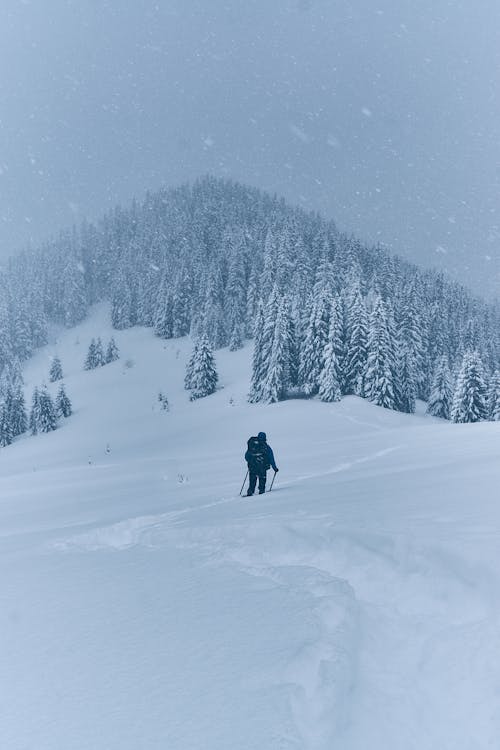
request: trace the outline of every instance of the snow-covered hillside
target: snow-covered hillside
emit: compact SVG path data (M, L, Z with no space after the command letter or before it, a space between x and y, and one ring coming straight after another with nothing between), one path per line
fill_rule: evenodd
M192 346L188 340L160 340L148 329L111 330L107 307L99 307L83 325L60 334L58 342L39 351L24 370L27 391L46 380L52 354L59 354L75 412L55 433L23 438L1 451L0 472L1 652L0 747L9 750L203 750L483 750L500 742L500 507L500 422L460 425L384 410L352 396L330 406L316 401L283 402L271 406L247 404L250 349L217 352L221 390L192 404L183 388L184 367ZM280 470L272 493L247 499L237 496L246 470L243 454L248 436L266 430ZM116 335L121 360L89 373L81 369L91 337ZM160 390L169 398L170 412L163 411L156 400Z

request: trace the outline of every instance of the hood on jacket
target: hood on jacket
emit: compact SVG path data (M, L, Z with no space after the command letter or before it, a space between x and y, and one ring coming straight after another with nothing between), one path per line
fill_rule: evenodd
M257 437L259 441L266 442L266 433L264 432L259 432Z

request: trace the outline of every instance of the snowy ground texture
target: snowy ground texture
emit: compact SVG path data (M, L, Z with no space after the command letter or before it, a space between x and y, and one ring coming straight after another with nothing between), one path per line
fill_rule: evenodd
M0 473L0 671L0 748L15 750L479 750L500 747L500 424L457 425L385 411L353 397L334 405L300 401L268 406L246 404L250 349L216 354L222 387L215 395L191 404L182 384L190 344L187 340L163 342L142 328L115 333L122 359L97 371L83 372L82 365L91 336L112 334L104 306L79 328L67 331L29 363L25 375L29 393L47 377L51 354L59 353L76 413L52 434L24 438L1 452ZM247 499L237 497L245 471L243 455L248 435L266 430L280 470L272 493ZM168 395L172 411L163 413L156 401L159 389Z

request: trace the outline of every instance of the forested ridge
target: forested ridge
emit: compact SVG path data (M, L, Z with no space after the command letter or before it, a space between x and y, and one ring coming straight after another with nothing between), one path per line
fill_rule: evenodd
M338 231L335 224L250 187L208 176L192 184L148 194L142 203L134 202L128 209L116 208L95 224L85 223L37 250L10 258L0 277L0 359L3 387L17 377L20 363L48 341L48 325L55 322L71 328L85 318L91 305L109 299L114 328L121 329L137 325L152 327L156 335L166 338L188 335L206 340L211 348L240 348L247 337L255 340L250 400L270 402L296 396L335 401L345 394L356 394L388 408L413 412L416 398L428 401L430 413L459 421L500 418L500 305L486 303L435 270L424 270L378 248L367 247L354 238Z

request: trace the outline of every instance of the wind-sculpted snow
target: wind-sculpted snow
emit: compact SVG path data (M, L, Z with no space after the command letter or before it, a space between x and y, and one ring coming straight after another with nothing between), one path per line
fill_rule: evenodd
M166 345L141 328L116 333L123 360L134 358L133 369L116 362L97 371L83 372L81 352L92 335L109 335L104 307L77 331L62 333L58 345L76 412L57 432L21 440L1 451L0 482L2 668L0 746L11 750L69 748L73 750L331 750L332 746L348 750L479 750L496 746L500 732L498 694L500 687L500 516L497 493L500 476L498 424L454 425L430 418L390 412L353 397L336 404L296 401L267 406L246 404L249 350L216 353L222 387L213 395L191 404L181 382L192 344L181 339ZM265 428L280 468L272 493L249 498L237 496L245 470L243 455L248 435ZM50 350L42 352L25 373L28 384L45 368ZM160 390L168 396L170 412L160 411L155 397Z

